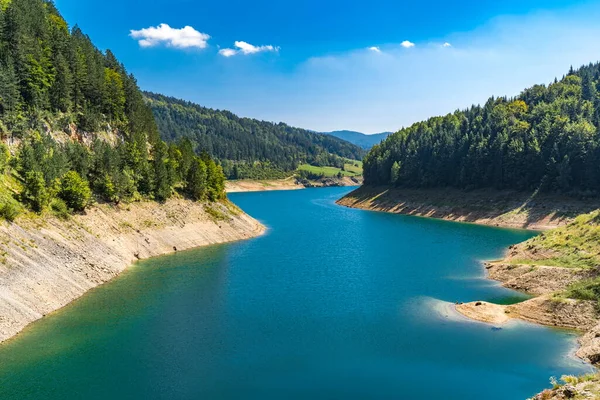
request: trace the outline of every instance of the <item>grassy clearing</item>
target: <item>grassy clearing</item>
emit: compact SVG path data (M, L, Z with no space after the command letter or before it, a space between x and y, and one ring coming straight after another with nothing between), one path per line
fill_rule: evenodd
M511 260L516 263L542 265L572 268L594 268L600 266L600 210L579 216L571 224L544 233L520 245L530 254L549 254L544 258Z
M340 173L344 176L357 176L362 175L362 162L353 160L347 160L344 167L344 170L336 167L319 167L306 164L299 166L298 170L302 171L306 171L310 173L318 175L322 175L326 177L335 177Z

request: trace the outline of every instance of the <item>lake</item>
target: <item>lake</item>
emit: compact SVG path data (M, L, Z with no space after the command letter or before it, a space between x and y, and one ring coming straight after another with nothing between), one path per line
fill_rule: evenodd
M69 306L31 325L18 337L0 346L0 399L476 399L523 399L549 386L549 377L587 372L590 368L571 356L577 338L572 332L515 322L501 329L456 317L443 302L483 300L508 303L527 298L486 279L481 261L501 257L508 246L531 237L534 233L343 208L333 203L351 189L347 188L232 194L229 198L269 228L264 236L244 242L208 247L139 262L115 280L90 292Z

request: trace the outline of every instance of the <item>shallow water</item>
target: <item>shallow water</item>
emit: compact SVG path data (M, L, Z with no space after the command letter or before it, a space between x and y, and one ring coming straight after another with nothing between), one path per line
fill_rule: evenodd
M442 302L482 300L513 302L523 296L485 279L480 260L499 258L508 245L530 238L533 233L348 209L333 203L350 189L336 188L283 192L231 194L230 198L270 228L265 236L248 241L193 250L138 263L109 284L96 289L73 304L30 326L24 333L0 347L0 399L228 399L253 398L270 399L523 399L546 387L550 376L586 372L588 367L570 356L576 337L569 332L521 323L512 324L502 329L457 318Z

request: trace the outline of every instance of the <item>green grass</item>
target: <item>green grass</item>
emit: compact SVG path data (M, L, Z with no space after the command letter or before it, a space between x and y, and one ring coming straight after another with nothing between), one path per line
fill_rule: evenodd
M597 277L576 282L570 285L560 296L573 299L586 300L591 300L600 301L600 277Z
M306 164L299 166L298 170L303 170L314 174L323 175L327 177L333 177L337 176L341 172L345 176L350 176L350 177L362 175L362 161L348 160L344 167L345 170L343 172L340 168L332 167L319 167Z
M572 268L594 268L600 265L600 209L591 213L578 216L571 224L544 233L520 245L524 249L530 254L548 254L548 257L529 260L525 259L513 260L516 263L543 265Z

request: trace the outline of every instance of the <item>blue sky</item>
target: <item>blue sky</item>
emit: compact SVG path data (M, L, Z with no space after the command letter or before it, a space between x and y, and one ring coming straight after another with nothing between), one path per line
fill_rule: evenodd
M547 82L565 73L569 67L600 60L600 3L559 0L449 1L408 2L380 0L358 2L350 0L259 1L127 0L106 0L100 3L77 0L54 0L70 25L78 24L101 49L110 48L137 78L142 88L190 100L211 108L228 109L240 115L273 121L282 121L305 128L323 131L347 129L372 133L394 130L430 116L443 114L484 101L491 95L514 95L527 86Z

